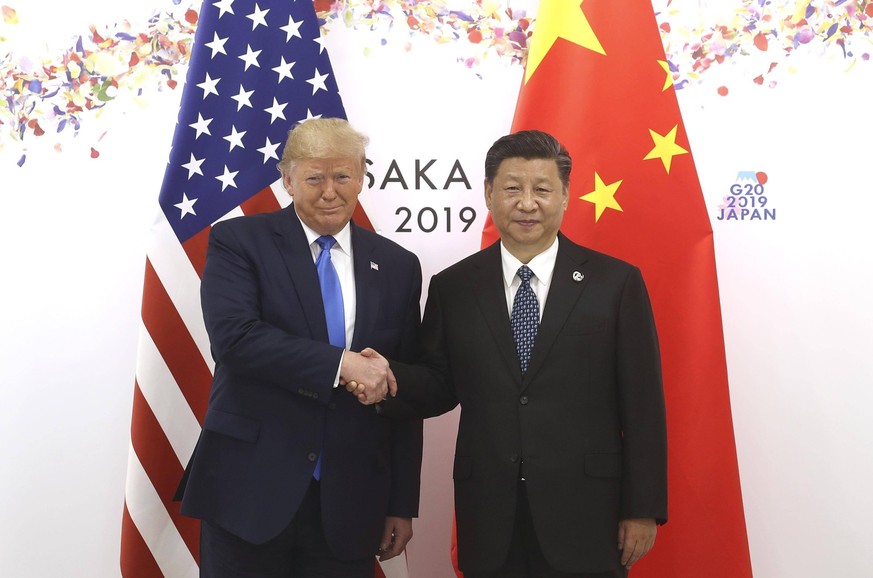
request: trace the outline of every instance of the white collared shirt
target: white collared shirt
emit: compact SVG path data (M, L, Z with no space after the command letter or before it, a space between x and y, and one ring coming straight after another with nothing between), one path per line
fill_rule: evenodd
M353 259L353 252L351 240L350 226L348 222L339 233L333 236L336 242L331 249L330 257L339 278L343 300L345 327L345 348L348 349L351 345L354 333L356 298ZM305 224L301 218L300 222L308 241L314 263L322 250L316 241L321 236ZM338 386L340 377L344 352L342 352L333 385L334 389Z
M354 333L356 297L353 261L353 252L351 240L350 225L347 223L340 232L332 236L337 240L331 249L331 260L337 273L341 287L344 311L346 342L346 348L350 347ZM312 254L313 262L317 260L321 250L316 240L321 236L300 220Z
M508 314L511 316L513 302L521 281L517 274L518 269L525 264L532 270L534 275L531 279L530 283L539 303L539 316L541 321L556 261L558 248L558 239L556 238L550 247L534 257L527 263L523 263L509 252L501 242L501 252L504 286Z

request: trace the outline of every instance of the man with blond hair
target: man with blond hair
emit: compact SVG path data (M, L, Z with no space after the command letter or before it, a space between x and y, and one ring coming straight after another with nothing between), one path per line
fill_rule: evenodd
M201 519L201 575L212 577L303 577L372 578L377 554L384 560L400 554L412 535L411 518L417 515L422 444L421 420L386 419L372 406L362 405L339 384L351 380L362 384L363 398L380 401L387 393L387 362L356 353L369 346L397 359L411 359L420 323L421 270L417 257L394 243L351 222L366 172L365 138L342 119L312 119L297 125L289 134L279 166L284 186L294 201L285 210L222 221L212 228L201 289L203 314L216 366L204 427L182 485L183 514Z

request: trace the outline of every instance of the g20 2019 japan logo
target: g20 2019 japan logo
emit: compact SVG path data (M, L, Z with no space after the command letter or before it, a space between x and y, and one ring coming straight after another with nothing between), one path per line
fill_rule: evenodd
M768 180L766 173L759 171L739 171L735 181L729 188L729 194L723 197L723 201L718 208L716 219L720 221L770 221L776 219L776 209L771 198L767 195L765 186Z

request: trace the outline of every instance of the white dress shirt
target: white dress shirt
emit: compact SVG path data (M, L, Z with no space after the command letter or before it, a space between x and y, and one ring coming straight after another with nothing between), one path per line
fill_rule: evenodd
M351 241L350 224L347 223L340 232L333 236L336 242L331 249L330 257L339 278L343 300L345 327L345 345L346 349L350 347L354 333L356 299L352 244ZM310 228L301 219L301 224L307 239L314 263L322 250L316 241L321 235ZM339 377L342 361L341 357L334 384L335 388L339 382Z
M517 274L518 269L525 264L532 270L534 275L531 279L530 284L537 298L539 309L539 317L541 322L556 261L558 246L557 237L550 247L534 257L527 263L523 263L509 252L501 241L501 254L505 294L508 313L511 316L513 302L521 281Z

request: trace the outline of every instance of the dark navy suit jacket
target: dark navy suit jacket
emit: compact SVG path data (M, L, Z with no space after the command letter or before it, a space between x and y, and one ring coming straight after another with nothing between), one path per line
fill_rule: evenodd
M279 534L291 521L309 487L318 455L323 450L321 485L323 522L328 543L339 558L361 558L376 554L386 516L415 517L418 509L422 439L421 420L389 419L378 414L374 406L363 406L341 386L333 387L343 350L329 344L319 282L309 246L293 204L277 212L237 218L216 224L211 231L201 289L202 309L216 365L206 418L183 485L182 513L211 522L254 544L264 543ZM356 292L355 328L351 351L371 347L383 354L409 360L414 353L420 321L421 270L417 257L393 242L352 224L351 234Z

